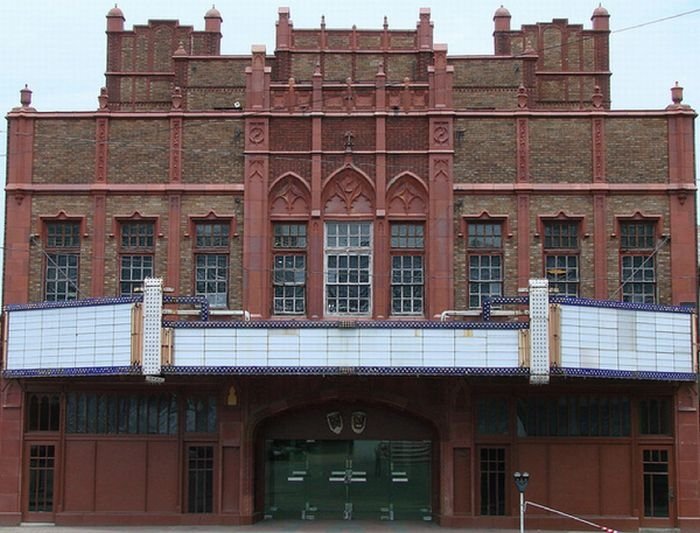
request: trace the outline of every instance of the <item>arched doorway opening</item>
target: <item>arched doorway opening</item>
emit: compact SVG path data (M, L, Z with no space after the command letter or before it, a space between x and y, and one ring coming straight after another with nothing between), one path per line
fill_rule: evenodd
M256 441L257 457L256 473L258 509L262 509L265 519L347 520L432 520L438 506L439 468L437 431L429 422L406 412L383 405L337 401L291 409L270 417L260 425Z

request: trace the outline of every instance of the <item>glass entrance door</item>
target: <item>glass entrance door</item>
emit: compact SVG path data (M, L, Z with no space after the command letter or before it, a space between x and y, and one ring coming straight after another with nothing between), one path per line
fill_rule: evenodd
M266 493L265 506L267 518L336 519L355 520L368 519L372 520L431 519L430 489L431 471L431 443L427 441L390 441L368 440L341 441L321 440L267 440L266 445Z

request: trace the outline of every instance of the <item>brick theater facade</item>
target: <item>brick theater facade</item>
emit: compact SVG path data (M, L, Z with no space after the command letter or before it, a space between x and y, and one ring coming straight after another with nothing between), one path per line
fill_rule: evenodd
M214 8L206 13L203 32L167 19L128 28L117 6L107 14L107 77L94 112L44 112L33 108L28 87L8 117L4 298L4 352L0 399L0 523L51 522L58 524L247 524L264 519L432 520L446 527L515 528L519 510L512 472L529 471L528 500L619 529L673 527L700 532L700 496L694 305L697 299L694 117L677 84L665 109L625 112L610 108L609 13L595 8L590 29L561 18L511 29L511 15L501 6L494 15L494 55L450 56L446 45L434 43L430 9L421 9L415 30L369 29L294 28L288 8L279 8L274 53L256 45L247 56L220 55L222 15ZM529 507L528 525L548 529L575 527L563 517ZM545 322L541 322L534 295L545 279ZM163 279L152 303L142 286L147 278ZM538 364L537 323L547 339L544 365ZM80 343L84 330L106 331Z

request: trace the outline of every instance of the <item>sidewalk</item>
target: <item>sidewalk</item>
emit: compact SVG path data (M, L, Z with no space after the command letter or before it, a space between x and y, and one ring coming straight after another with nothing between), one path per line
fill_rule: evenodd
M454 531L475 532L475 529L462 529L440 528L437 524L425 523L397 522L383 522L293 521L264 521L248 526L130 526L98 527L91 526L79 527L69 527L55 526L48 524L30 524L14 527L0 528L0 533L10 532L29 533L112 533L123 531L134 533L180 532L213 533L260 533L283 532L312 533L438 533L442 531L448 533ZM589 533L595 529L582 530L573 530L557 531L547 530L547 533ZM489 529L487 533L519 533L514 529ZM543 530L526 528L526 533L544 533Z

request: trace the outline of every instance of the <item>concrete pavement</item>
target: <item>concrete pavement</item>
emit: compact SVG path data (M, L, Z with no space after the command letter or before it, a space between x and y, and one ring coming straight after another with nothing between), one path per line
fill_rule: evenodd
M328 521L264 521L248 526L134 526L96 527L92 526L78 527L70 527L56 526L49 524L25 524L20 526L0 528L0 533L10 532L25 533L114 533L124 531L131 533L187 532L202 533L271 533L275 532L306 533L433 533L457 531L477 531L473 529L457 529L441 528L435 524L429 523L401 522L382 522L360 521L350 522ZM587 530L546 531L546 533L589 533L596 530L591 528ZM518 533L518 530L508 529L489 529L487 533ZM525 529L529 533L541 533L540 529ZM659 533L673 530L654 530Z

